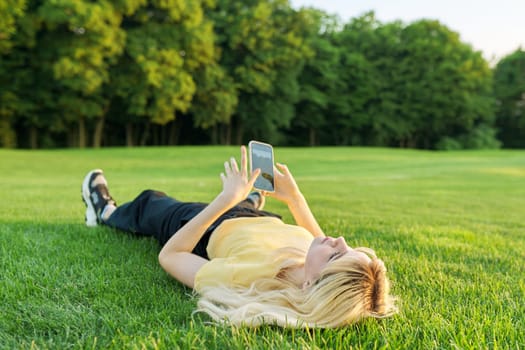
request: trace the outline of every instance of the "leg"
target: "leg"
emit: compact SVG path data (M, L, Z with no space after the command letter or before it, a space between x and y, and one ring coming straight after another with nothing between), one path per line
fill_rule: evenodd
M253 191L242 201L238 204L238 206L251 208L251 209L262 210L265 204L265 198L260 192L254 191Z
M91 227L103 224L128 232L155 237L163 245L177 230L205 207L203 203L184 203L171 198L160 192L149 190L143 192L133 201L118 207L109 193L106 180L101 169L91 171L87 174L82 185L82 198L86 205L86 225Z
M116 208L107 219L103 220L103 224L128 232L143 235L155 237L163 246L171 236L196 215L207 205L203 203L186 203L167 196L165 193L151 190L146 190L132 201Z
M89 173L85 178L82 189L83 199L86 204L86 218L91 218L92 225L86 220L88 226L94 226L102 224L124 231L156 238L161 245L165 244L180 228L205 208L207 204L191 202L181 202L161 192L150 190L144 191L132 201L117 207L107 188L107 183L100 169ZM272 216L279 217L278 215L266 212L260 210L264 204L264 197L256 192L252 192L246 199L225 213L210 227L194 249L193 253L208 259L206 249L211 233L224 220L237 217Z
M103 223L109 226L128 232L155 237L161 245L165 244L169 238L185 224L205 208L207 204L192 202L181 202L171 197L168 197L165 193L151 190L146 190L131 202L125 204L114 208L108 215L104 215ZM257 192L253 192L243 201L233 208L229 210L210 227L212 231L223 219L239 216L255 216L266 215L258 210L265 204L261 198L265 198Z

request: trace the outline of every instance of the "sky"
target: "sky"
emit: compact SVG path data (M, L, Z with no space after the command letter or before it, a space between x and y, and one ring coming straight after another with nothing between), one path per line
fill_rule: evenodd
M462 42L471 44L474 49L482 52L485 59L492 63L513 52L520 47L525 50L525 0L436 0L430 1L424 0L290 0L291 6L297 9L301 7L313 7L338 16L345 22L368 11L373 10L378 20L384 23L396 20L400 20L407 24L420 19L436 19L451 30L459 33Z

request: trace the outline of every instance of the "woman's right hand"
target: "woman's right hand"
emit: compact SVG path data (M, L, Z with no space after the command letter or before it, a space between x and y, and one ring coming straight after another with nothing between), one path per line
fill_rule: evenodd
M286 165L277 162L275 167L274 165L274 182L275 192L267 192L263 191L263 195L274 198L283 202L289 204L295 200L302 195L298 186L293 176Z
M247 155L246 149L243 145L241 148L241 160L240 169L234 157L224 163L225 172L221 173L221 177L223 184L223 190L219 196L227 203L232 206L245 199L250 192L256 179L260 172L259 168L249 174L247 167Z

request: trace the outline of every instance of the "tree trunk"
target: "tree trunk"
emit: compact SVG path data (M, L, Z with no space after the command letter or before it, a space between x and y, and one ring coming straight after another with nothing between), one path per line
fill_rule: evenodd
M142 134L139 145L142 146L146 146L148 139L149 139L150 129L151 124L148 122L147 121Z
M180 142L180 135L182 128L182 119L180 118L175 118L175 119L172 124L171 131L171 132L173 136L173 145L178 145Z
M79 121L78 138L78 147L81 148L85 148L86 146L86 132L85 121L84 117L80 117Z
M219 126L220 125L216 124L212 126L210 133L210 141L212 145L217 145L219 137L218 139Z
M134 146L133 137L133 126L131 122L127 122L129 123L126 123L126 146L128 147L132 147Z
M244 124L240 119L237 124L237 130L236 139L235 141L237 145L241 145L242 143L244 131Z
M170 127L169 122L168 124L162 125L160 127L160 134L159 139L160 137L160 143L162 146L166 146L167 144L167 138L168 130L170 130Z
M169 136L168 141L169 145L176 145L179 143L181 126L182 122L181 122L180 118L176 118L173 122L172 120L169 131Z
M315 146L316 142L316 132L315 128L311 127L309 130L309 144L311 147Z
M76 125L74 125L70 128L68 128L67 133L67 143L69 148L73 148L78 146L77 144L77 140L78 130L76 129Z
M424 141L423 144L424 149L430 149L430 141L428 137L425 137L423 141Z
M229 123L226 127L224 134L223 145L231 145L232 135L232 131L233 127L232 123Z
M160 138L159 131L160 127L157 125L154 124L150 126L151 144L151 145L156 146L158 146L160 143Z
M15 148L16 146L16 136L17 136L8 120L0 120L0 147L11 148Z
M96 148L100 148L102 144L103 133L105 120L105 113L104 113L101 118L98 119L96 123L94 135L93 133L93 147Z
M31 126L30 129L30 133L29 137L30 141L30 148L33 149L37 149L38 147L38 131L36 127L35 126Z

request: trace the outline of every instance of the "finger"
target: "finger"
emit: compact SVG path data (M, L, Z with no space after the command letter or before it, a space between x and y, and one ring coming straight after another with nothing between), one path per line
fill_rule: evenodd
M227 179L226 178L225 174L221 172L220 175L220 177L223 183L225 183L223 182Z
M260 174L261 173L261 169L258 168L253 171L252 171L250 180L249 181L248 183L252 188L257 178Z
M282 169L288 168L287 167L285 164L281 163L277 163L279 162L275 163L276 165L277 166Z
M280 163L276 163L276 164L283 173L288 174L290 173L288 167L284 164Z
M272 198L275 198L276 197L276 193L274 192L266 192L266 190L264 196Z
M225 164L224 165L226 176L230 176L232 172L231 169L230 163L227 161L223 163Z
M233 172L238 173L239 171L238 165L234 157L233 156L230 160L231 168Z
M279 169L274 165L274 173L278 175L279 176L283 176L283 175Z
M241 172L242 176L247 176L247 151L245 145L241 146Z
M254 169L251 173L251 177L255 177L259 176L260 172L261 174L261 169L259 168Z

